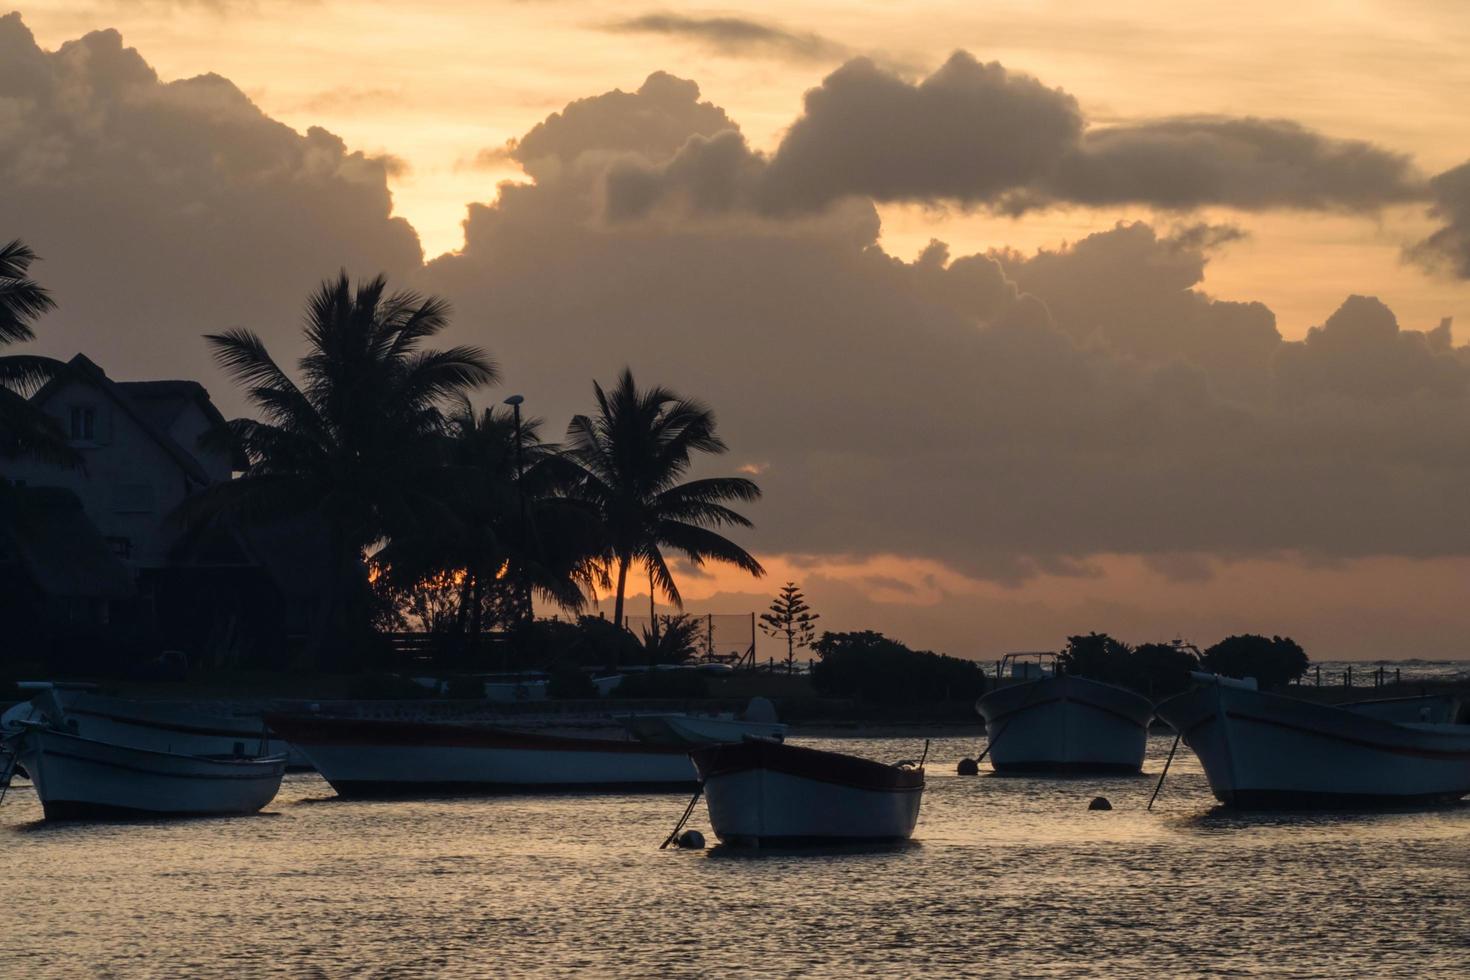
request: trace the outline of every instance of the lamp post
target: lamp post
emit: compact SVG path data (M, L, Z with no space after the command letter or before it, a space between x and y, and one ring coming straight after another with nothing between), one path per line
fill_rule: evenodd
M504 399L504 404L511 406L513 410L515 469L519 516L519 528L521 536L521 547L523 552L528 547L524 490L521 484L523 473L521 408L524 398L519 394L514 394ZM518 573L514 582L520 615L523 622L530 617L529 601Z

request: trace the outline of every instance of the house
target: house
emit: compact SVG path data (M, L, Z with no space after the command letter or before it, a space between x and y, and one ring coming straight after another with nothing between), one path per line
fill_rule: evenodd
M132 593L122 598L110 571L106 600L114 614L125 597L136 605L127 618L155 649L180 649L197 659L219 660L259 654L309 630L319 597L310 544L317 536L308 521L289 528L245 529L220 521L203 530L186 527L177 514L180 505L206 487L231 479L246 463L221 434L226 422L202 385L190 380L116 382L85 355L78 354L30 400L60 424L82 462L73 468L33 458L0 459L0 474L23 492L42 487L64 492L80 506L67 528L54 523L50 533L81 539L76 523L83 520L129 577ZM28 564L12 558L17 575L23 564L31 583L51 594L61 581L41 573L35 556L53 553L44 540L29 540ZM278 547L284 538L295 547L289 560L280 560ZM30 539L46 530L38 525L27 529Z

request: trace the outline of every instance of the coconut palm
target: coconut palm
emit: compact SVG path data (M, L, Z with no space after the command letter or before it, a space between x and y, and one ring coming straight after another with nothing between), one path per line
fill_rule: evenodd
M435 442L445 429L445 409L464 392L497 379L496 368L479 348L424 349L422 343L447 327L450 307L442 300L409 292L389 293L382 275L353 287L345 271L324 282L308 302L304 334L308 351L299 363L300 384L279 367L258 335L241 328L206 337L217 362L240 385L261 417L229 422L230 435L249 461L241 478L212 486L184 505L183 516L196 522L223 514L250 520L275 521L309 515L324 534L325 595L316 642L318 656L335 654L352 631L365 628L363 550L397 533L412 533L444 510L439 490L442 469Z
M77 462L77 455L67 444L65 434L56 421L29 402L29 396L63 367L62 362L36 355L0 355L0 455L12 457L24 453L55 462L70 464ZM34 340L33 322L56 305L47 291L28 276L29 266L38 258L31 249L16 239L0 246L0 345Z
M622 623L628 568L636 561L648 569L651 582L675 608L682 608L682 599L665 558L665 549L677 553L697 567L709 561L731 564L760 577L765 571L755 558L713 528L751 526L751 522L725 502L758 500L761 491L751 480L735 477L714 477L681 482L697 453L719 454L728 448L716 434L715 416L708 407L658 386L639 391L630 370L625 368L611 392L594 382L597 414L575 416L568 427L567 457L578 469L575 494L596 508L607 538L610 562L616 569L614 621Z
M574 613L584 608L588 591L603 581L595 561L602 550L598 518L589 504L560 494L556 446L539 440L540 420L527 418L517 429L512 413L488 408L479 414L463 399L449 419L443 449L446 466L442 488L444 507L437 521L422 527L419 533L400 535L376 556L395 588L413 589L418 583L447 574L457 581L459 594L457 632L474 636L480 634L488 606L492 621L505 625L523 625L531 619L533 595Z

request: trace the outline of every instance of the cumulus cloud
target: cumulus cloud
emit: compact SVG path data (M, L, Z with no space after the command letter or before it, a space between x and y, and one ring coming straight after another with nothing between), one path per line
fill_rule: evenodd
M1470 161L1433 178L1430 183L1433 203L1430 211L1431 215L1444 221L1444 225L1427 238L1408 249L1408 257L1427 269L1446 272L1459 278L1470 279Z
M431 262L422 282L454 299L470 322L506 325L484 337L547 417L585 407L590 377L606 378L618 365L710 400L740 458L768 461L754 545L769 552L925 554L975 575L1010 582L1041 574L1082 579L1097 574L1094 553L1151 554L1178 579L1203 576L1207 569L1168 556L1262 554L1290 548L1317 555L1462 553L1470 544L1453 488L1470 476L1470 457L1458 448L1470 410L1462 385L1470 364L1444 332L1368 329L1377 344L1342 357L1331 340L1286 344L1264 304L1215 300L1200 289L1207 263L1242 235L1230 226L1121 224L1055 249L956 256L940 241L909 263L882 251L872 200L849 196L800 221L763 214L757 187L772 165L748 151L735 128L689 84L663 77L656 91L580 100L575 138L554 139L556 164L531 183L507 186L496 204L471 208L465 252ZM686 203L655 220L607 222L605 208L658 215L660 178L676 181ZM1416 382L1384 381L1383 346L1433 354L1432 370L1404 355ZM964 68L954 90L982 84L999 100L1011 99L1012 75ZM1018 94L1069 115L1067 97L1028 83ZM1363 313L1354 299L1322 329L1334 339ZM1359 370L1383 385L1370 396ZM645 138L632 136L624 119L636 119Z
M125 46L116 31L95 31L52 52L41 50L17 14L0 17L0 207L0 227L31 244L46 260L41 273L61 305L41 331L46 347L66 356L83 348L103 365L196 377L206 359L198 334L234 325L248 325L275 339L294 341L301 303L316 280L338 267L404 276L422 263L416 232L403 220L392 218L386 178L398 165L393 159L349 151L340 138L318 127L301 134L263 114L236 86L215 74L163 83L138 52Z
M794 31L777 25L733 16L695 17L671 13L652 13L608 23L604 29L615 32L651 34L686 38L724 55L768 54L798 61L831 60L845 55L848 51L843 45L813 32Z
M953 203L1014 213L1057 204L1099 205L1133 203L1165 209L1190 209L1213 204L1241 209L1288 208L1367 211L1425 196L1424 183L1408 157L1362 141L1331 138L1287 120L1216 117L1177 117L1090 129L1074 96L994 62L983 63L961 50L930 76L914 83L866 58L851 59L806 94L804 109L770 157L754 152L736 137L692 142L671 160L636 171L626 164L609 188L609 213L617 218L644 213L663 200L705 187L691 203L707 209L712 201L769 214L807 213L853 195L882 202ZM709 192L710 183L724 180L732 185L717 195Z

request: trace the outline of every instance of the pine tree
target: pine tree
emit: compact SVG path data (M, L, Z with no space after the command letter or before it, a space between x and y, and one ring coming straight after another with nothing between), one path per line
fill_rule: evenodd
M815 621L820 618L807 603L803 594L794 582L786 582L766 612L760 615L760 628L767 635L778 638L784 637L788 645L787 667L789 673L793 668L795 651L799 648L810 647L815 638Z

